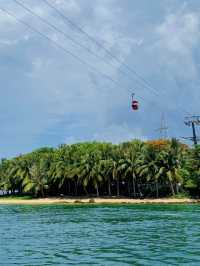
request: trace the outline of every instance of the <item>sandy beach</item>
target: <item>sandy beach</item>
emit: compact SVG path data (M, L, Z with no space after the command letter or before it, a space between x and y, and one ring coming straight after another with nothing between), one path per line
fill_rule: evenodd
M148 199L141 199L119 198L49 198L29 199L25 199L5 198L0 199L0 205L5 204L36 205L57 204L181 204L200 203L200 200L194 199L185 198L181 199L170 198Z

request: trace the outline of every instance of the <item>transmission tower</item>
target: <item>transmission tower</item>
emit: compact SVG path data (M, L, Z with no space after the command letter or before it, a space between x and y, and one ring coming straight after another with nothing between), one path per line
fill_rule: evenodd
M192 137L185 137L183 138L189 140L193 141L194 145L197 145L198 143L199 140L200 142L200 138L197 136L196 131L196 126L200 126L200 116L198 116L194 115L194 116L185 117L185 121L184 122L186 126L191 127L192 127L192 131L193 135Z
M155 130L159 132L159 134L160 139L167 139L168 135L168 129L166 121L164 111L161 115L161 119L160 128L159 128Z

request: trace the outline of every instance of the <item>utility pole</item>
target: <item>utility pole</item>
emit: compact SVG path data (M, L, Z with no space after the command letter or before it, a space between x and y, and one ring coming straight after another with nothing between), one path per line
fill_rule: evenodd
M160 128L156 129L157 132L158 130L160 137L160 139L167 139L168 136L167 135L168 128L167 125L164 112L163 112L161 116L161 121Z
M197 136L196 131L196 127L194 126L200 126L200 116L199 116L193 115L195 116L185 117L185 121L184 122L186 126L192 127L192 131L193 135L192 137L184 137L184 139L187 139L193 141L194 145L197 145L198 143L199 140L200 142L200 138Z

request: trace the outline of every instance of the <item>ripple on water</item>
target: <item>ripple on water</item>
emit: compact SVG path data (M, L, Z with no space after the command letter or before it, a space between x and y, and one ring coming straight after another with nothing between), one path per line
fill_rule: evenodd
M85 205L81 206L0 206L0 265L106 265L110 266L137 265L200 265L200 206L196 205L152 205L94 206Z

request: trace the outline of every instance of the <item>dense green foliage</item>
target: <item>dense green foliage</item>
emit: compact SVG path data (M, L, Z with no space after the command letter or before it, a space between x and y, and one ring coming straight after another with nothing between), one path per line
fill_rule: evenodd
M70 145L62 145L56 149L50 148L43 148L24 155L19 156L10 160L2 159L0 166L0 189L14 193L28 193L37 196L54 196L62 194L69 196L81 196L85 195L108 196L128 196L137 198L142 196L149 197L159 197L187 193L193 196L199 196L200 184L200 145L194 148L190 148L174 139L170 140L160 140L148 142L144 142L136 140L116 145L109 143L81 143Z

